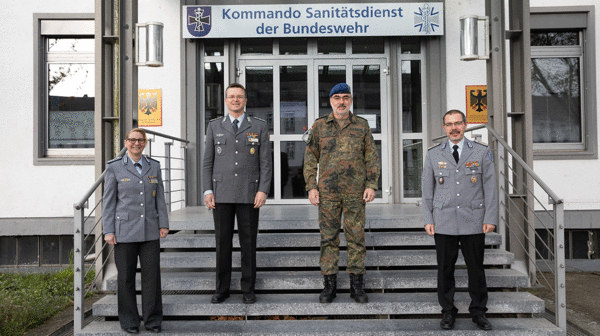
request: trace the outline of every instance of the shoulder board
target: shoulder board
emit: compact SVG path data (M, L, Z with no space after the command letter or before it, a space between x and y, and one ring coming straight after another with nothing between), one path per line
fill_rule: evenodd
M483 146L488 147L488 144L475 140L471 141L478 144L479 144Z
M436 147L441 145L441 143L437 143L428 148L428 150L430 150Z
M120 156L118 156L113 159L107 162L107 164L108 164L120 161L121 159L122 161L122 157Z
M224 117L222 115L221 117L217 117L210 120L209 122L218 121L216 120L220 120Z
M153 161L157 163L161 163L159 161L151 157L147 156L145 156L147 159Z
M327 115L324 115L314 120L319 120L327 118L329 115L330 114L325 114Z
M366 119L362 117L355 114L354 114L351 116L358 118L359 119L363 119L361 120L368 121Z
M252 117L252 119L260 121L265 123L267 122L263 119L255 117Z

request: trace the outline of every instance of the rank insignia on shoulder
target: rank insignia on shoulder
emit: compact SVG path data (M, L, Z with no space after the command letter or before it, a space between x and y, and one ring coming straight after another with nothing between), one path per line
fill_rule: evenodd
M432 149L440 145L441 145L441 143L437 143L433 145L428 148L428 150Z

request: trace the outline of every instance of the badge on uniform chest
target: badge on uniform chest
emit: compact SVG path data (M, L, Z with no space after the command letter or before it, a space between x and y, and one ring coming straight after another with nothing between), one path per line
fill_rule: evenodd
M478 182L477 181L477 177L476 176L472 176L471 178L471 182L474 183Z
M221 154L222 152L222 147L217 147L216 150L217 154Z
M444 177L439 177L439 184L444 184Z
M253 147L251 147L249 151L251 155L255 154L255 148Z
M154 190L152 194L152 197L156 197L156 190Z

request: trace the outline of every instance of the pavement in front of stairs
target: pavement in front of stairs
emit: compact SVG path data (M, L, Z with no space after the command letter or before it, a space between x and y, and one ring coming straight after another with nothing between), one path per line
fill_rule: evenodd
M566 275L567 297L567 317L569 323L582 331L591 335L600 335L600 271L580 271L571 267ZM69 307L37 328L29 331L26 335L41 336L46 336L73 335L73 307ZM551 311L554 311L554 296L551 290L546 286L539 285L529 290L535 295L545 300L546 308ZM90 313L93 303L102 298L104 294L97 294L92 297L85 300L85 306L86 312ZM553 284L554 280L551 273L544 273L544 275L549 282ZM546 280L541 279L540 282L544 283ZM583 333L576 333L572 335L580 335Z
M568 323L585 332L591 335L600 335L600 271L583 271L577 270L571 267L571 269L567 269L566 278L567 310L567 317ZM544 300L546 309L554 313L555 309L555 305L554 294L547 284L545 286L547 280L554 288L554 278L552 273L543 273L544 277L538 275L538 280L541 284L528 291ZM572 333L578 335L582 333Z

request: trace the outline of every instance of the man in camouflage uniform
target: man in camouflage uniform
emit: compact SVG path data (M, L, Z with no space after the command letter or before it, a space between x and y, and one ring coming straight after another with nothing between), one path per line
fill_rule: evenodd
M379 177L379 159L369 125L366 120L351 113L352 99L350 88L346 83L339 83L330 90L330 103L333 109L331 114L318 118L313 125L308 137L304 161L304 175L310 202L319 206L319 221L321 236L320 265L324 280L324 289L319 298L321 303L330 303L336 296L339 250L339 235L342 213L344 218L344 232L347 243L348 257L347 271L350 275L351 297L361 304L369 301L363 289L364 262L366 253L364 232L365 220L365 204L374 199ZM320 174L317 183L317 170Z

